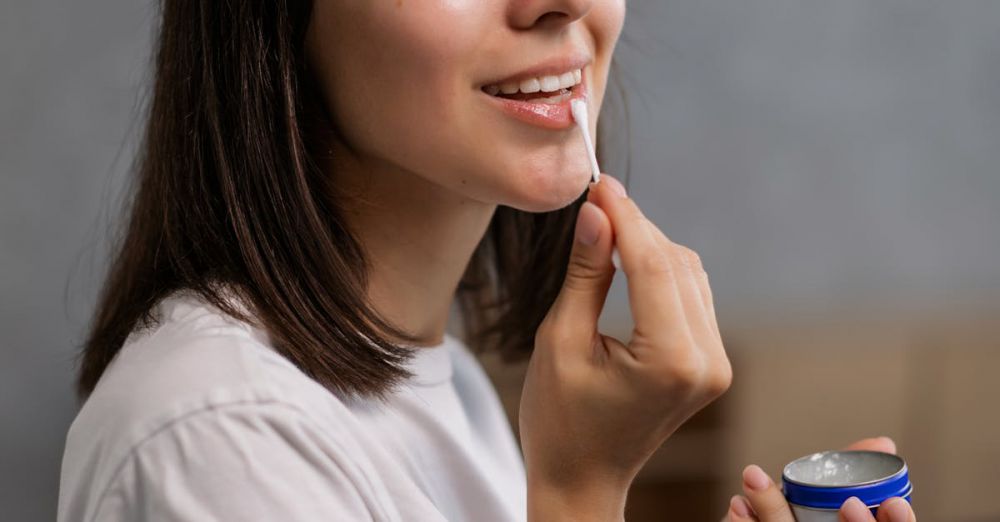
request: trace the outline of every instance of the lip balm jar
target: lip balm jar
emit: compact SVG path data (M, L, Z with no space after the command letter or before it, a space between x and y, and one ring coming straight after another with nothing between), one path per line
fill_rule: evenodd
M892 454L874 451L855 450L851 451L832 451L820 452L797 459L785 466L782 475L782 484L784 493L798 522L837 522L839 508L850 496L858 497L874 514L881 503L892 497L902 497L909 502L913 488L909 480L907 465L902 458Z

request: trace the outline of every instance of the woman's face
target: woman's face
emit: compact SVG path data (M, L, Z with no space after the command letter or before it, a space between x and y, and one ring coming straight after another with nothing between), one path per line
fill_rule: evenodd
M386 162L475 200L536 212L555 210L571 203L584 191L591 177L584 143L569 113L569 98L585 96L590 104L591 135L595 134L597 115L605 92L612 53L625 17L625 0L316 0L307 36L307 51L344 145L365 160Z

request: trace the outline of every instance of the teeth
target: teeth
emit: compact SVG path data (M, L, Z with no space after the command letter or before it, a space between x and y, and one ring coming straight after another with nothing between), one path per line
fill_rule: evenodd
M576 80L574 72L568 72L559 76L559 88L568 88L576 84Z
M558 75L551 75L534 78L530 78L519 82L508 82L500 84L495 84L484 87L483 90L487 93L494 96L500 93L507 94L523 93L528 94L540 92L551 93L570 88L582 83L582 70L577 69Z
M519 92L519 84L516 82L510 82L500 85L500 91L505 94L513 94Z
M532 78L520 82L519 87L520 92L528 94L537 92L541 90L540 79Z
M540 79L541 84L543 92L553 92L560 89L560 78L557 76L545 76Z

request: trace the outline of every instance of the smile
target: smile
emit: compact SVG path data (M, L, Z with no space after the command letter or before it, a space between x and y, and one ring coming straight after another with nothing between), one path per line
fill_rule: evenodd
M577 69L558 75L550 75L530 78L519 81L511 81L500 84L493 84L482 87L483 91L493 96L524 101L531 100L537 103L558 103L570 95L571 89L582 82L582 69Z
M516 119L532 125L554 130L569 129L574 123L572 118L570 101L574 99L586 98L584 68L575 68L559 74L552 74L515 79L486 85L481 88L482 92L490 97L490 101L502 111Z

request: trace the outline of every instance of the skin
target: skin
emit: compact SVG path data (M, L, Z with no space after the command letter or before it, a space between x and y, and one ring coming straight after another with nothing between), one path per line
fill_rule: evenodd
M624 0L317 0L307 33L307 53L322 87L326 104L338 126L328 170L348 207L348 219L375 261L370 291L374 305L391 320L433 345L441 340L456 287L498 204L532 212L552 211L567 206L585 191L590 177L583 141L575 128L557 131L537 128L511 118L492 107L479 88L485 83L516 74L541 62L576 50L590 54L594 61L583 70L590 87L593 129L605 90L613 50L625 15Z
M510 118L491 106L479 87L572 51L584 51L594 59L583 71L590 93L591 133L594 137L612 56L625 16L625 0L317 0L306 38L307 56L336 127L327 168L348 218L373 261L368 292L374 306L389 319L433 346L442 340L456 287L498 204L532 212L553 211L574 202L588 187L590 172L584 144L576 129L544 130ZM634 476L655 449L687 419L730 387L731 369L720 338L708 279L696 253L669 240L640 210L611 176L592 187L577 222L577 235L594 241L575 241L562 290L539 329L522 396L519 424L527 474L529 520L623 520L625 495ZM597 322L615 271L610 259L613 243L619 247L636 329L627 344L597 332Z

